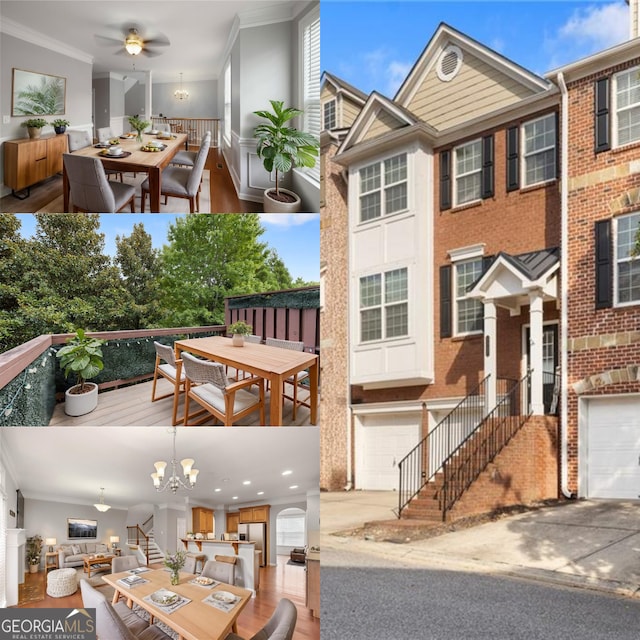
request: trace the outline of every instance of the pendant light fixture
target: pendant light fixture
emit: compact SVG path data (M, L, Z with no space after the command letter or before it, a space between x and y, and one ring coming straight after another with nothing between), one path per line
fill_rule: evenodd
M105 512L109 510L111 508L110 505L105 504L104 501L104 488L101 488L100 491L99 502L93 505L97 510L101 512Z
M182 77L183 75L181 71L180 76L180 88L174 92L174 95L177 99L182 100L188 99L189 95L188 91L184 89L183 88L182 81Z
M179 477L178 472L178 463L176 457L176 450L175 443L177 430L174 426L173 431L173 448L172 457L169 465L164 461L157 461L153 464L157 472L150 474L157 492L161 492L170 489L174 495L181 488L188 490L192 490L194 488L199 470L193 468L195 460L187 458L180 461L184 480ZM170 466L170 475L164 483L166 466Z

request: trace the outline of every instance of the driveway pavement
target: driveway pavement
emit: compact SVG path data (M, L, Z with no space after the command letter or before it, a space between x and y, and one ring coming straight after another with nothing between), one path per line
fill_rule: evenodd
M366 540L362 537L334 534L350 528L355 528L373 520L388 520L394 517L392 510L396 505L397 494L392 492L321 493L321 543L323 550L322 564L332 565L332 549L365 552L421 566L515 575L565 584L640 596L640 501L572 501L511 516L473 527L450 532L424 540L399 544Z

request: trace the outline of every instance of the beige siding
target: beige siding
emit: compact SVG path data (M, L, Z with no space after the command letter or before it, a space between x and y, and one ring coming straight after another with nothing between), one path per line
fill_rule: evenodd
M473 117L477 117L517 102L533 94L532 89L524 86L512 78L465 51L461 69L455 78L447 83L438 79L435 64L406 108L439 130L460 124Z
M339 127L345 128L351 126L359 113L361 108L343 95L341 102L341 120L339 123Z
M368 140L376 138L388 132L402 127L405 123L400 122L386 111L379 110L373 123L361 140Z
M331 84L325 83L322 89L321 94L321 102L323 103L336 97L336 88Z

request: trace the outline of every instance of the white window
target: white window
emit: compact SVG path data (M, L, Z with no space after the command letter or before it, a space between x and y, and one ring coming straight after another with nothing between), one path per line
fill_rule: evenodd
M296 508L286 509L277 516L276 530L277 534L277 539L276 543L278 546L305 547L305 536L306 516L304 512Z
M481 258L458 262L454 264L454 280L455 302L454 306L455 330L455 335L464 335L483 331L483 320L484 312L482 303L478 300L467 298L467 293L482 274L483 262Z
M360 325L361 341L365 342L408 335L408 289L407 268L400 268L383 273L360 277Z
M482 140L477 140L454 148L455 194L455 199L454 206L476 201L481 199L482 144Z
M230 59L224 71L224 128L223 133L225 141L229 147L231 143L231 114L232 110L231 97L231 61Z
M329 130L336 128L336 100L334 99L327 102L323 104L323 130Z
M618 146L640 141L640 67L636 67L615 75L616 128L617 142Z
M359 169L360 185L360 222L365 222L389 214L407 209L407 157L404 153Z
M523 145L523 183L525 187L552 180L556 178L556 117L554 113L526 123L522 126Z
M638 242L640 227L640 213L635 213L616 218L615 249L615 256L616 266L615 271L616 293L616 303L622 305L640 302L640 256L636 255L636 247Z
M302 33L301 43L302 47L302 76L301 81L302 95L301 108L304 110L302 128L305 132L319 138L321 126L320 93L320 19L319 10L312 12L301 21L300 26ZM320 177L320 163L318 159L313 169L304 169L307 173L318 181Z

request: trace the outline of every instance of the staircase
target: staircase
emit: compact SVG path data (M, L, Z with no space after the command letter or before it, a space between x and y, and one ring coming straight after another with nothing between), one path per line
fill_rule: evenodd
M490 474L494 471L490 465L529 419L530 413L519 410L522 388L526 389L530 378L530 372L521 381L501 381L499 392L500 399L495 408L483 417L484 411L483 403L488 376L399 463L400 483L398 517L424 520L428 522L440 522L447 521L452 510L472 485L481 479L482 474Z
M139 551L146 560L146 564L158 563L164 561L164 554L155 542L152 517L141 525L127 526L127 544L129 549L135 551ZM143 528L147 528L146 533Z

